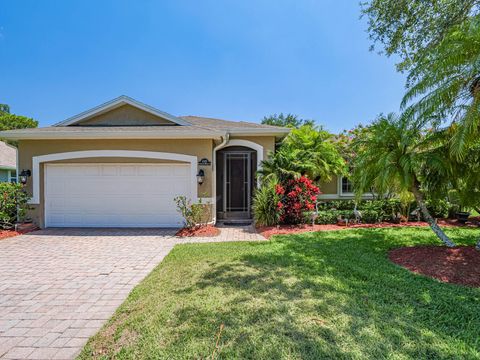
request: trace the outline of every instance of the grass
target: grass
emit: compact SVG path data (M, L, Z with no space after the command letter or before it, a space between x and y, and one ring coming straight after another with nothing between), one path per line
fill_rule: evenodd
M389 262L387 252L389 248L422 244L439 244L428 228L397 228L393 229L362 229L280 236L264 243L193 244L177 246L157 268L134 290L105 327L88 342L79 358L152 359L320 359L326 358L351 359L407 359L480 358L480 290L444 283L412 273ZM449 229L448 234L459 244L474 244L479 230Z

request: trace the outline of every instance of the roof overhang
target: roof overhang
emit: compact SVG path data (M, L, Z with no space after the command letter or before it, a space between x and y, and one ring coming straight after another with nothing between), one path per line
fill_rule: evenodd
M153 107L138 101L125 95L119 97L88 110L53 125L54 126L66 126L73 125L98 115L100 115L124 105L130 105L151 114L172 122L178 125L187 126L191 125L190 123L180 118L157 109Z
M73 139L218 139L225 135L225 132L199 131L198 129L190 131L180 131L176 132L170 131L167 133L160 128L147 131L103 131L99 129L91 129L95 131L69 131L68 127L59 131L35 131L35 129L28 129L31 131L13 130L0 132L0 138L11 140L22 140Z
M256 129L240 128L233 128L235 129L230 129L226 132L234 136L269 136L282 137L288 135L288 133L292 130L287 128L270 129L266 128L264 129L260 129L254 128Z
M225 136L228 133L233 136L270 136L281 137L285 136L289 133L290 129L248 129L242 128L225 131L218 131L195 128L184 128L175 132L176 128L170 128L168 132L164 127L159 127L149 128L148 131L142 130L127 130L117 131L113 128L89 128L84 131L79 131L77 127L56 127L51 129L45 128L41 129L26 129L12 130L0 132L0 138L17 141L22 140L73 139L218 139Z

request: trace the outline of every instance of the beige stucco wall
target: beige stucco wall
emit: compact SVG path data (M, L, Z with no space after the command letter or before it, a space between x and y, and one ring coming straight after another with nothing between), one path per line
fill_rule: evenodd
M320 185L320 189L323 195L324 194L337 194L338 192L338 178L335 176L333 176L331 181L327 182L321 182Z
M146 125L176 125L169 121L129 105L124 105L117 108L83 121L78 125L87 126L123 126L127 125L130 126L135 125L139 126Z
M90 150L127 150L150 151L177 153L196 156L199 159L205 157L211 160L213 141L208 139L184 140L152 140L147 140L31 140L19 142L19 156L18 160L20 169L32 169L32 157L43 155L66 152ZM43 227L44 209L44 200L43 167L41 164L40 169L40 204L36 205L32 205L32 209L29 214L34 222ZM61 163L87 162L102 163L102 162L145 163L159 162L151 159L121 158L93 158L91 159L66 160ZM202 185L198 185L198 196L203 197L212 197L212 172L211 167L203 167L206 176L205 181ZM27 183L26 189L31 195L32 191L32 180Z
M239 139L251 141L256 143L260 145L264 148L264 159L267 159L269 151L270 152L275 150L275 137L273 136L246 136L238 137L232 136L231 139Z
M212 139L194 139L156 140L152 139L144 140L130 140L126 139L120 140L113 139L105 140L96 140L24 140L19 142L18 149L18 160L20 169L32 169L32 157L57 153L90 150L126 150L149 151L176 153L197 156L198 160L206 158L212 161L213 155L213 149L216 144ZM132 163L145 163L170 162L162 160L127 158L90 158L86 159L64 160L60 163L104 163L109 162ZM32 205L32 209L29 214L33 221L43 228L44 210L44 183L43 164L40 168L40 204ZM213 194L213 181L212 166L198 166L205 171L205 182L197 188L198 196L211 198ZM239 139L245 139L259 144L264 147L264 158L266 158L269 151L273 151L275 147L275 138L271 136L261 136L259 137L235 137ZM25 189L32 195L32 182L30 178Z

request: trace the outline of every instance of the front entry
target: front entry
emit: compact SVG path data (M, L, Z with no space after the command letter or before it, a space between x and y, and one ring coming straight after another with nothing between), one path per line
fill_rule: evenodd
M222 150L217 155L218 163L217 172L217 202L218 218L226 220L245 219L251 219L251 206L253 190L255 184L256 158L256 152L251 149L243 147L232 147Z
M251 154L248 152L227 152L224 157L224 206L227 218L249 218L250 214L251 170L250 166L251 160Z

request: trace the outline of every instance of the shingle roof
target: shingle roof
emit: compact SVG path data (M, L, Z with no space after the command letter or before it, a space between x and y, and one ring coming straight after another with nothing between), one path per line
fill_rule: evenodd
M15 169L16 167L16 149L10 146L3 142L0 142L0 168L10 168Z
M181 116L181 118L194 125L205 127L212 129L220 130L239 129L262 129L281 130L285 130L285 128L281 127L261 124L249 122L241 121L232 121L214 118L194 116Z
M218 138L223 136L227 131L233 135L264 135L285 136L289 131L289 129L280 127L244 122L237 122L218 119L192 116L186 116L181 118L190 124L183 126L57 126L53 126L41 128L12 130L0 133L0 137L16 140L25 139L53 139L57 138L64 139L87 138L148 138L152 139L157 138Z

